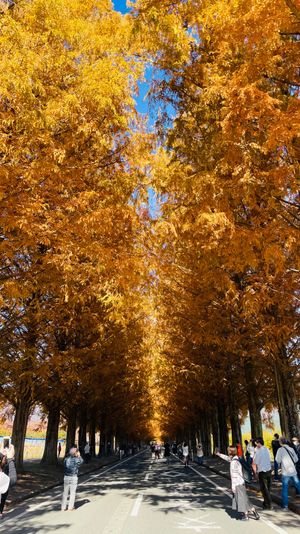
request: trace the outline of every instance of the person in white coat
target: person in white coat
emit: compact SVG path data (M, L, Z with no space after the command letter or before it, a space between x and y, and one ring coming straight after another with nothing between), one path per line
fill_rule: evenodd
M288 507L288 493L289 483L292 482L296 488L297 492L296 497L300 497L300 483L299 479L297 475L296 466L297 460L298 462L298 457L294 449L288 445L286 438L282 437L279 439L281 447L278 450L276 454L276 461L281 468L282 474L282 508L287 511Z
M187 443L185 441L182 447L183 461L184 465L187 469L188 466L189 454L189 448Z
M228 455L221 454L216 448L215 454L225 460L230 462L230 470L232 494L233 494L232 509L238 512L243 514L242 519L244 521L248 521L250 517L256 520L260 519L259 515L249 501L244 480L242 466L238 456L237 455L237 448L231 445L228 449Z
M0 454L0 501L2 496L2 495L6 495L8 492L10 481L10 480L9 476L4 473L3 468L4 465L6 461L6 457L1 453ZM2 518L3 514L3 507L0 514L0 518Z

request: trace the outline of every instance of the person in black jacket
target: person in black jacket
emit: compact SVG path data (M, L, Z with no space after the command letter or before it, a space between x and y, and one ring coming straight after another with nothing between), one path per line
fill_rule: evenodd
M278 468L278 464L275 459L276 457L277 452L280 447L279 436L276 432L274 435L274 438L271 443L274 460L274 479L275 481L279 481Z
M72 447L69 452L69 455L65 458L64 463L64 487L61 507L62 511L66 511L68 498L69 497L68 511L72 511L75 510L75 500L76 492L78 481L78 471L80 466L83 462L78 449L74 447Z

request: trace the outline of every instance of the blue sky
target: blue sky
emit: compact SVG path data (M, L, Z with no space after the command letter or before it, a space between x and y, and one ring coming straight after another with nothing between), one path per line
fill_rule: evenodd
M123 13L127 12L128 10L127 6L126 5L126 0L113 0L113 3L115 7L115 9Z
M155 109L150 117L149 110L147 98L147 93L149 89L151 81L151 69L146 69L145 76L146 81L139 83L139 94L136 98L136 107L139 113L148 114L148 124L150 129L154 125L155 119ZM157 199L155 192L152 188L148 188L148 206L150 213L153 218L157 217L159 210L158 206ZM126 0L114 0L113 3L116 10L122 12L120 13L125 13L129 11L129 9L126 5Z

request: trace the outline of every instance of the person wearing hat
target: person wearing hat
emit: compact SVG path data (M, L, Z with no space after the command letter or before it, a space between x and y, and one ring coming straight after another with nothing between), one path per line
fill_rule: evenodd
M282 477L282 508L287 511L288 507L288 495L289 483L292 482L296 488L297 493L296 497L300 497L300 483L299 479L297 475L296 464L298 460L298 457L295 451L292 447L288 445L287 439L283 437L280 437L280 444L281 446L278 450L276 456L276 460L279 466L281 465Z
M69 497L68 511L72 511L75 510L75 500L76 492L78 481L78 473L80 465L83 463L83 459L82 459L79 451L76 447L72 447L69 452L69 455L65 458L64 463L64 486L62 499L61 510L64 511L67 509L67 502Z

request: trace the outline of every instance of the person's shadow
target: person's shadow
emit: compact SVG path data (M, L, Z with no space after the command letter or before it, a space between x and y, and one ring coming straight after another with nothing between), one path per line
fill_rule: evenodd
M89 499L81 499L83 500L79 500L75 502L75 509L77 509L91 502Z
M240 514L236 511L231 508L227 507L229 508L225 508L226 513L228 514L231 519L239 520L240 518Z

